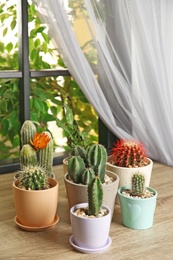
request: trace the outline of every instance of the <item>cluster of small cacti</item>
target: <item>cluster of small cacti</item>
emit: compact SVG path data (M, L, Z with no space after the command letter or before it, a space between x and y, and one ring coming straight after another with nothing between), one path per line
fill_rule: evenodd
M18 187L20 188L24 188L27 190L39 190L46 189L48 186L47 181L47 177L45 171L42 167L36 166L24 166L22 170L19 172L19 176L18 181L19 179L19 183Z
M118 140L114 145L111 152L112 158L112 163L117 166L122 167L141 167L146 165L147 164L146 160L147 156L146 151L142 143L135 141L128 140L130 141L122 140Z
M36 132L36 128L32 121L28 120L27 119L22 126L20 134L21 134L21 141L22 147L20 153L20 167L21 169L25 166L33 165L32 166L38 165L41 167L43 167L46 172L47 176L51 176L52 171L53 157L53 141L50 133L45 131L46 132L38 133Z
M47 182L46 183L47 178L51 176L52 172L53 156L53 141L50 133L46 132L38 133L35 126L32 121L26 120L22 126L20 134L21 138L21 143L22 147L20 153L20 171L16 175L19 182L19 186L23 186L27 189L44 189Z
M105 171L106 169L107 154L106 150L102 145L98 144L94 144L86 151L80 147L76 148L76 154L71 157L68 162L68 172L71 179L76 183L88 184L89 176L91 176L98 175L101 180L101 182L104 182Z
M69 159L68 166L68 173L71 179L76 183L81 183L87 185L88 185L88 205L89 203L88 215L92 215L96 216L99 212L101 208L103 197L103 191L102 184L104 180L106 169L107 154L106 150L102 145L98 144L93 144L87 151L80 147L76 147L74 151L73 152L73 156Z
M143 175L141 174L134 174L132 177L132 195L135 196L140 196L144 194L145 188L145 179Z

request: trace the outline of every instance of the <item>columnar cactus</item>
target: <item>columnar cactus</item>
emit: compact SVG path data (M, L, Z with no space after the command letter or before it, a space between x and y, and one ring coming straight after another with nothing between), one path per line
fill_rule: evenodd
M18 176L19 183L18 187L23 188L24 188L27 190L39 190L46 189L48 186L47 181L47 177L45 171L42 167L36 166L24 166L22 170L18 173L20 173Z
M102 205L103 197L103 192L102 183L99 177L97 176L95 176L89 184L88 187L88 215L92 215L97 216L99 213Z
M89 163L94 171L100 178L103 183L104 181L104 179L106 168L107 154L106 150L102 145L98 144L98 145L95 144L91 146L88 152L88 159Z
M45 170L47 175L50 176L51 176L52 171L53 159L53 149L54 143L53 145L53 140L50 133L46 131L47 132L42 132L47 135L50 139L48 143L44 149L39 149L38 152L38 159L39 165L41 165Z
M145 189L145 179L143 175L139 174L134 174L132 178L132 195L140 196L144 193Z
M139 167L144 166L148 163L146 163L147 154L146 156L146 151L142 143L134 141L118 140L114 145L111 152L112 158L112 163L117 166L122 167L131 167L129 168L135 167Z
M34 136L34 135L36 132L36 128L32 121L28 120L26 120L23 124L21 128L20 134L21 140L21 144L22 146L26 144L30 144L30 140L32 140Z

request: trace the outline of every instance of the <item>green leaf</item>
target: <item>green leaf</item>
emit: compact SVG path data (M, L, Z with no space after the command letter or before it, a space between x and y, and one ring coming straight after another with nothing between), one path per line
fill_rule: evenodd
M34 43L36 49L37 48L39 47L41 43L40 44L40 39L37 38L35 41L35 45Z
M41 100L37 98L34 98L34 100L33 104L36 109L40 111L44 110L44 106Z
M49 43L50 41L49 36L46 34L42 32L42 36L46 43Z
M7 34L8 28L6 27L3 31L3 37Z
M10 25L12 31L16 26L16 19L12 20L11 24Z
M56 116L58 112L57 109L57 107L53 106L51 106L50 109L52 113L52 114Z
M71 108L67 105L65 103L64 107L65 105L65 110L66 110L65 114L66 118L66 121L68 124L69 125L72 127L73 127L74 119L73 113Z
M11 42L6 45L6 49L9 53L13 48L13 44Z

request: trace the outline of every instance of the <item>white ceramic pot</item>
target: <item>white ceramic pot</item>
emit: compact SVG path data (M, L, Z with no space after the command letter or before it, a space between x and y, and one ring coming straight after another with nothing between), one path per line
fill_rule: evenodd
M104 206L102 207L108 210L108 214L102 217L97 218L91 217L93 218L81 217L77 216L74 212L77 208L84 208L88 206L88 203L82 203L74 206L70 209L70 217L72 229L73 236L76 244L80 247L90 249L95 249L100 248L106 245L109 236L111 219L111 215L110 210L108 207Z

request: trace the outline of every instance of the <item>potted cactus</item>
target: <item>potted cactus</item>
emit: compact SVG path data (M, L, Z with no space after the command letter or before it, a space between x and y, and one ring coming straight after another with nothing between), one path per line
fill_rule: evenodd
M70 209L74 205L81 203L87 202L87 186L95 176L99 176L100 180L101 180L104 192L103 199L103 204L107 206L111 209L111 217L113 216L119 180L119 177L114 173L110 171L106 171L107 154L106 150L102 145L98 144L92 144L86 151L83 147L77 146L73 151L72 156L69 160L68 165L68 172L64 176L64 180Z
M72 246L77 250L86 253L97 253L105 250L109 247L111 243L111 239L109 236L110 227L111 219L111 212L108 207L103 205L103 186L99 176L95 175L89 183L87 187L88 197L88 203L81 203L73 206L70 210L70 217L72 229L72 235L69 240Z
M120 179L119 183L119 187L121 187L125 185L131 185L131 179L134 173L141 173L144 175L145 179L146 186L149 186L150 182L153 164L153 161L149 158L147 157L147 153L145 148L143 144L137 141L133 140L122 140L120 139L114 143L114 145L108 158L106 166L107 170L113 171L114 172L118 175ZM118 199L116 202L119 203Z
M153 223L155 210L156 206L156 202L158 194L156 190L150 187L146 187L145 184L145 179L144 175L140 174L133 174L131 182L131 186L124 186L119 188L118 191L118 196L120 200L121 211L122 215L122 219L123 225L124 225L129 228L141 230L142 229L147 229L152 227Z
M27 120L24 123L21 129L21 141L22 147L20 153L20 169L15 175L15 179L13 183L13 191L14 203L16 211L16 215L15 220L16 224L20 227L27 230L40 230L45 229L52 226L57 223L58 219L56 213L58 202L58 183L52 176L53 147L53 143L50 132L37 133L35 126L31 121Z

